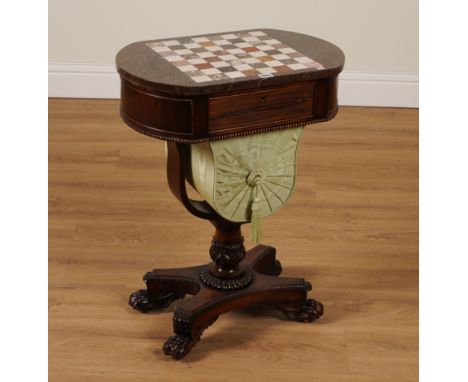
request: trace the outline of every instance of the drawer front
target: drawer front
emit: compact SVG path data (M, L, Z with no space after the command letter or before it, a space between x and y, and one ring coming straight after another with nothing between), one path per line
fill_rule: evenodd
M192 137L192 100L165 96L161 94L149 93L142 89L136 88L126 81L122 79L121 90L121 115L125 122L135 129L145 134L162 139L176 137Z
M208 102L208 131L212 134L218 132L229 130L237 130L290 123L313 118L313 105L314 85L313 81L304 83L262 90L249 91L233 95L219 96L210 98Z

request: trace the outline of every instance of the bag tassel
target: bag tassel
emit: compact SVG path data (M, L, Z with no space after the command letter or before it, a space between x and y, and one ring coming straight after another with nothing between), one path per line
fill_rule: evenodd
M260 242L262 233L262 224L261 219L259 214L260 204L260 200L257 196L257 185L255 188L255 197L251 205L251 224L250 241L255 244L257 244Z

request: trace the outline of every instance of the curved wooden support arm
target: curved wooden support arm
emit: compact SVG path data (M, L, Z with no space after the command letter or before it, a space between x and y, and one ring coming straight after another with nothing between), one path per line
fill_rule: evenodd
M206 201L198 201L190 199L187 194L186 187L186 166L189 162L189 148L187 144L171 142L167 142L168 155L167 158L167 178L169 186L173 194L183 205L190 213L197 217L213 221L223 220Z

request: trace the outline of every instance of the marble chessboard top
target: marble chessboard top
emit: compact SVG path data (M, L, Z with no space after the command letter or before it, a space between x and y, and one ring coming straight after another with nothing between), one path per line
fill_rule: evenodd
M324 69L323 65L260 30L242 32L156 41L147 43L147 46L160 55L167 61L171 63L197 83L248 77L271 78L277 73L283 73L310 68L317 70Z
M329 42L313 37L297 33L270 29L256 29L250 30L211 34L197 36L179 37L133 43L123 48L118 54L116 60L118 69L121 76L171 94L184 95L208 94L228 90L255 88L255 87L312 79L327 78L341 72L344 62L344 56L341 50Z

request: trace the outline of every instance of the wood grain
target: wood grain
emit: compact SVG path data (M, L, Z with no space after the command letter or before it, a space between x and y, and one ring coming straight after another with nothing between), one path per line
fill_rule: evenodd
M273 123L277 125L284 124L298 120L313 120L313 115L312 111L314 106L313 99L315 84L317 83L311 81L267 89L257 89L234 94L230 93L228 95L211 97L208 101L209 116L208 121L208 128L209 132L227 130L241 130L247 127L256 126L266 126Z
M253 381L416 381L418 377L418 111L409 109L343 108L333 121L305 129L300 149L297 188L286 206L264 221L264 242L277 248L284 276L301 277L311 280L314 286L313 296L326 305L325 315L312 325L283 320L279 314L266 308L257 308L224 315L205 332L195 351L178 363L164 356L159 347L172 332L171 313L139 314L127 305L128 293L142 286L141 276L153 267L178 267L206 263L212 227L189 214L170 193L166 180L163 142L135 133L120 120L116 100L51 100L50 104L49 227L49 276L50 282L49 313L49 369L51 381L237 381L244 378ZM169 210L176 218L165 219Z

